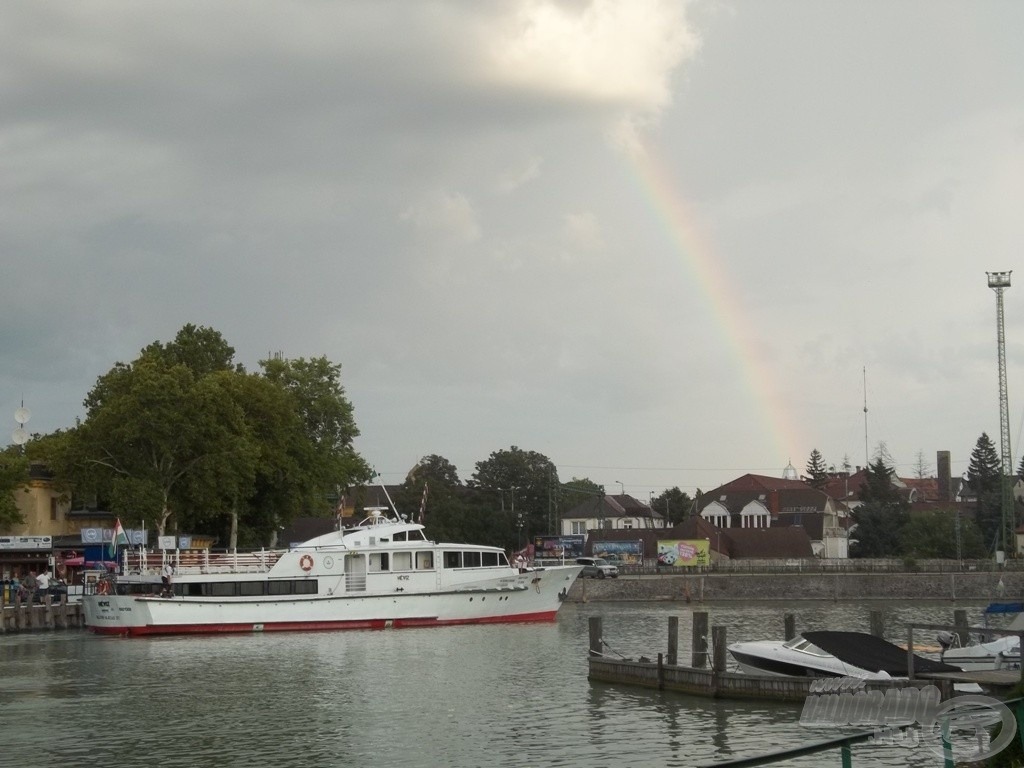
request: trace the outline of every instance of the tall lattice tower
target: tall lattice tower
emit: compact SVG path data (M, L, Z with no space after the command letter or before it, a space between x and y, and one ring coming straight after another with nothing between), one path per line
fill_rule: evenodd
M1010 271L1003 272L987 272L988 286L995 291L997 298L997 332L1000 420L1002 482L1000 544L1004 553L1008 554L1015 550L1014 542L1015 520L1012 481L1013 470L1011 453L1005 347L1003 292L1011 286Z

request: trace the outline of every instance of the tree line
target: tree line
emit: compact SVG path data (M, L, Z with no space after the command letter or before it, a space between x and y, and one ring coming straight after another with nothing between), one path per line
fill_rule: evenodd
M77 507L88 506L115 512L128 527L210 534L227 547L275 545L277 532L297 516L332 516L347 489L363 487L374 479L373 469L352 445L358 433L352 405L341 383L341 366L323 357L291 359L271 355L250 372L234 360L235 351L217 330L188 324L169 343L150 343L132 363L118 363L99 378L84 400L85 417L70 428L34 437L23 449L11 445L0 456L0 527L22 522L13 494L27 482L30 461L47 465L59 490ZM562 485L553 462L544 455L513 446L477 463L472 477L464 484L447 458L428 454L412 469L393 499L398 510L417 517L426 494L424 522L432 539L451 541L473 541L516 549L535 535L556 533L561 514L587 498L605 491L587 478L575 478ZM690 510L693 501L676 487L652 500L676 523ZM363 505L358 492L347 500L358 509Z

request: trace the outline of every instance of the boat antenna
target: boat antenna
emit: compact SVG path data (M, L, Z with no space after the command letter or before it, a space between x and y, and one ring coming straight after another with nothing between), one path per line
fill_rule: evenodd
M397 508L388 493L385 485L381 483L381 489L386 497L391 508L394 512L397 518L399 515Z

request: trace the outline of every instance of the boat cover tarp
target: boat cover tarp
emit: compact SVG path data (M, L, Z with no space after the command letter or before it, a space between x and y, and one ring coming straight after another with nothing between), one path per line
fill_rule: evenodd
M999 614L1012 613L1016 614L1024 612L1024 603L1016 602L995 602L986 607L984 613L989 614Z
M874 672L885 672L896 677L908 677L907 651L883 639L867 633L842 631L809 631L802 633L803 637L824 651L831 654L845 663ZM914 661L914 673L947 672L959 672L961 668L940 662L927 659L915 654Z

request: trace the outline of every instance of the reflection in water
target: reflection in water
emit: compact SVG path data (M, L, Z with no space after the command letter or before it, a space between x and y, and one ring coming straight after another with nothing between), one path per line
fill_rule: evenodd
M123 640L68 631L0 637L0 706L23 722L56 724L40 740L38 728L5 728L3 759L20 766L100 764L132 758L164 766L250 766L256 764L310 768L385 764L390 767L507 765L530 766L686 766L798 744L836 734L799 728L799 706L700 699L673 693L588 682L587 676L588 619L600 614L607 644L627 657L654 656L667 649L667 617L679 617L679 658L689 662L693 604L566 604L557 623L372 632L271 634ZM782 638L784 611L796 611L798 628L867 629L870 608L883 607L891 639L903 640L905 622L951 622L953 605L807 603L709 607L710 625L728 626L729 640ZM933 765L933 755L896 748L859 747L856 761L874 765ZM971 606L970 622L979 624L982 606ZM808 758L792 765L820 765L823 759Z

